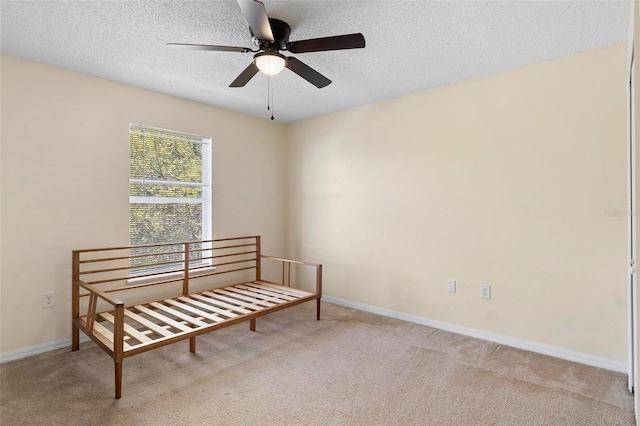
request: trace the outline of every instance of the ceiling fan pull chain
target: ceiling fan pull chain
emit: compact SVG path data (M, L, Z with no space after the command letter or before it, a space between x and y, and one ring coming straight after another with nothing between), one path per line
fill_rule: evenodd
M271 119L273 122L274 118L273 111L274 110L273 93L273 89L271 92L271 113L272 111Z
M268 74L268 89L267 93L268 103L267 110L270 110L270 100L269 96L270 90L270 77Z

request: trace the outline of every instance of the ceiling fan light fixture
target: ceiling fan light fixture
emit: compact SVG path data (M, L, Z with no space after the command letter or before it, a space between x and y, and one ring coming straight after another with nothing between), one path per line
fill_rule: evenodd
M259 53L254 56L254 62L258 69L265 74L270 75L274 75L279 73L285 68L287 64L287 60L285 56L276 52L267 51Z

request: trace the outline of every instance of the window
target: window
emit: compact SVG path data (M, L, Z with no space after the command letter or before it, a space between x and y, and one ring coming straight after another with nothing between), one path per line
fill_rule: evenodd
M155 128L130 124L130 166L129 223L130 245L144 245L205 240L211 239L211 170L210 166L211 152L211 138ZM148 255L141 257L136 257L131 260L132 266L146 265L133 270L132 275L147 274L151 272L167 272L182 268L182 254L160 254L157 248L133 249L131 255ZM201 252L194 252L191 256L201 256ZM148 266L151 262L158 266ZM181 250L176 245L176 251Z

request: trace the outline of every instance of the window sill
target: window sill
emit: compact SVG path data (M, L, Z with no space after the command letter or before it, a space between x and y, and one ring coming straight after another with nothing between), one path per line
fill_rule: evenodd
M183 278L183 272L170 272L172 273L167 273L144 277L138 277L140 278L133 277L127 280L127 284L132 285L149 284L158 281L162 281ZM189 271L189 278L195 278L199 276L208 274L216 270L216 266L211 266L209 267L201 268Z

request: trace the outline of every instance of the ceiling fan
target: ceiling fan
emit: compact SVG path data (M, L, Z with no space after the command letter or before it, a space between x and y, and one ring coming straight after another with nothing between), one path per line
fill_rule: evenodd
M172 48L245 53L251 52L255 54L251 63L230 85L230 87L244 87L259 70L268 75L276 74L287 68L317 87L322 88L330 84L331 80L326 77L293 56L285 56L279 51L287 51L295 54L302 53L361 48L365 48L365 40L363 35L359 33L302 40L290 42L289 37L292 29L286 22L268 17L263 2L256 0L237 0L240 7L249 25L253 43L257 46L258 50L242 47L193 44L167 43L167 47Z

